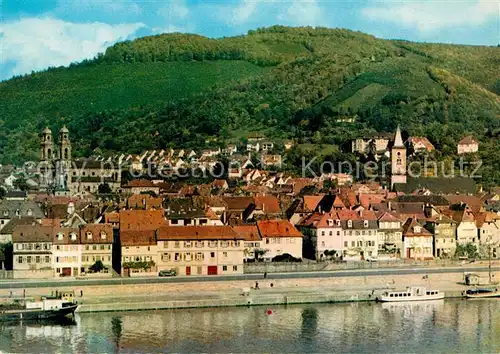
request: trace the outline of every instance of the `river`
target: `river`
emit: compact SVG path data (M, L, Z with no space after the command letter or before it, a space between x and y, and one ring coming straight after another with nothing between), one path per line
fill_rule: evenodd
M238 308L197 309L156 311L93 313L75 315L75 320L63 325L22 323L0 325L0 352L54 353L119 352L125 353L148 352L311 352L414 353L500 353L500 300L444 300L433 302L394 304L357 303Z

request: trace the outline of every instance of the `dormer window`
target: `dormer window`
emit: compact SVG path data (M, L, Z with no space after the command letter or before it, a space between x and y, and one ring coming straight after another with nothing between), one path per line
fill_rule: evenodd
M342 225L341 224L340 220L336 220L336 225L338 226Z
M18 216L20 215L20 209L17 209L15 213L17 217Z
M30 216L32 216L33 212L32 209L28 209L27 211L27 215Z
M415 226L414 229L414 233L421 233L421 227L419 226Z
M7 217L9 215L9 211L8 210L4 210L3 215L3 216Z
M333 220L329 219L328 220L328 224L329 226L333 226Z
M62 241L64 237L63 233L58 233L57 235L57 239L60 241Z
M368 220L364 220L364 227L367 228L369 227L369 223Z
M75 234L74 232L70 234L70 237L72 241L76 241L77 237L76 232Z
M101 231L100 235L101 239L105 240L107 237L107 236L106 232L102 231Z
M90 240L91 240L93 235L92 236L92 232L88 231L86 234L87 239Z
M352 228L352 220L348 220L347 222L347 226L350 228Z

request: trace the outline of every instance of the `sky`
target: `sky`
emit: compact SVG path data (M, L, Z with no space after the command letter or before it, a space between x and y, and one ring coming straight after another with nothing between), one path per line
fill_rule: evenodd
M288 0L283 1L273 0L0 0L0 81L15 76L45 69L50 66L65 66L94 56L116 42L148 35L170 32L187 32L213 37L233 36L244 34L250 29L278 24L293 26L320 26L358 30L383 38L431 42L484 45L498 45L500 41L500 0L385 0Z

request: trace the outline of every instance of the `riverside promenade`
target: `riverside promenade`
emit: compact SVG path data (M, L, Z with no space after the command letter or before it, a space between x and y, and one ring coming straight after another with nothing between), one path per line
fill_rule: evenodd
M321 303L372 301L384 291L388 289L403 289L409 286L424 286L430 289L438 289L444 292L446 297L459 297L468 287L463 284L464 271L452 270L447 273L431 273L429 269L429 274L397 274L397 272L389 274L371 274L355 276L317 277L299 278L275 279L271 277L255 279L229 280L220 279L216 281L128 284L65 286L65 282L60 282L58 288L41 286L22 289L0 289L0 298L4 299L23 296L30 297L38 297L49 294L56 289L60 291L72 290L76 293L79 306L78 312L95 312L211 307ZM477 272L484 278L488 278L488 272ZM255 288L257 281L259 290ZM500 274L495 274L496 279Z

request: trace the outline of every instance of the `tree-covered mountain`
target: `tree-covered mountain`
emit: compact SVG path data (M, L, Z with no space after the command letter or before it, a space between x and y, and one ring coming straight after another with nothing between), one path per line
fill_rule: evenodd
M104 151L137 152L141 150L174 146L204 147L206 137L219 137L219 142L237 140L249 132L262 131L269 137L296 138L302 143L342 145L349 138L376 131L393 131L398 123L411 135L426 135L443 154L453 154L456 142L469 132L482 141L488 154L500 152L497 147L500 128L500 47L488 47L414 43L398 40L383 40L362 33L339 29L313 28L294 28L275 26L248 32L246 36L216 39L184 34L163 34L115 44L98 57L63 68L53 68L0 83L0 162L16 162L36 158L38 151L38 132L46 125L55 129L66 123L70 129L76 153L84 155L98 147Z

